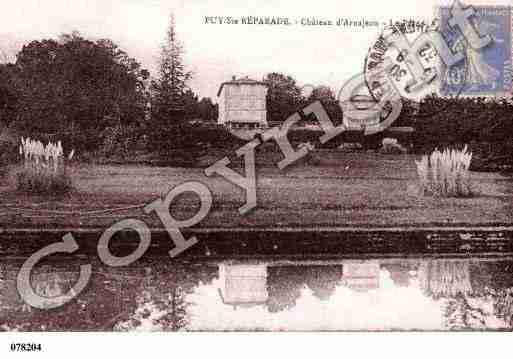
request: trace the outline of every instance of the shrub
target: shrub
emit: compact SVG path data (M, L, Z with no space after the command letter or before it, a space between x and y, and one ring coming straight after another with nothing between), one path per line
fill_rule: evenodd
M11 129L0 126L0 175L2 175L2 168L7 168L7 166L15 162L17 158L16 154L17 152L17 141L15 135Z
M339 151L347 153L358 152L362 151L363 147L361 143L357 142L349 142L345 143L342 143L338 148Z
M16 185L18 190L36 194L62 194L68 192L72 187L72 183L66 167L66 161L70 161L73 157L74 151L72 150L66 159L64 156L62 145L60 141L56 144L50 142L46 145L39 141L35 141L28 138L26 139L22 138L19 152L23 160L23 166L16 172Z
M321 157L314 150L314 145L309 142L305 143L303 143L298 146L298 150L302 148L307 148L308 152L305 159L306 160L306 164L310 166L320 166L322 163Z
M135 126L128 126L116 125L118 126L107 127L101 132L100 136L102 141L99 152L102 157L107 158L113 157L124 160L129 158L139 151L143 151L146 146L145 137L142 129Z
M380 150L380 153L385 154L403 154L407 152L407 150L402 146L398 143L397 139L391 138L384 138L382 142L382 146Z
M495 171L509 172L513 172L513 139L501 142L473 142L470 144L470 148L474 154L470 169L473 171L480 171L497 172Z
M467 151L467 145L461 150L451 149L447 149L442 152L436 149L429 155L424 155L420 161L416 161L417 171L419 177L421 189L424 195L428 195L448 197L462 197L472 195L469 171L470 164L473 154Z

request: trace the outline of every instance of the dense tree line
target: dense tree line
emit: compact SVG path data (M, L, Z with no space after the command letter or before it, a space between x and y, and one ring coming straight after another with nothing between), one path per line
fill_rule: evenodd
M180 58L160 66L173 66L172 80L164 68L157 78L151 81L149 72L109 39L89 40L75 32L62 35L57 39L35 40L25 45L17 55L14 63L0 64L0 129L10 128L10 132L45 140L62 140L65 145L74 147L83 153L97 151L102 145L106 136L117 134L141 137L148 132L149 127L174 127L168 125L191 120L214 121L217 116L215 104L208 98L199 99L185 84L189 74L185 72L181 83L176 83L176 71L181 71ZM178 107L180 112L173 112ZM177 48L171 48L171 53ZM123 129L117 131L112 128Z
M65 34L56 39L36 40L26 44L17 55L14 62L0 64L0 147L2 143L2 129L8 128L12 133L44 140L60 141L82 153L101 152L106 155L124 153L140 149L168 157L181 153L192 162L209 148L230 146L230 136L224 129L214 127L218 114L217 105L209 98L200 98L189 88L188 83L193 74L187 70L182 58L184 50L176 32L174 19L171 15L166 38L161 49L158 72L154 78L133 58L108 39L92 40L84 38L78 33ZM512 166L513 141L509 135L513 129L513 104L511 100L488 98L454 98L428 96L419 105L404 99L402 111L394 126L412 126L416 130L413 140L418 153L436 148L469 144L480 159L497 166ZM337 99L332 89L326 86L317 86L307 95L292 76L271 71L262 80L268 85L267 106L267 120L272 125L282 123L291 115L314 101L321 101L333 122L340 122L343 115ZM317 138L317 134L302 134L291 138ZM303 118L307 122L315 122L315 118ZM200 126L207 122L211 126Z
M327 86L321 85L310 89L311 93L307 95L303 88L298 85L296 81L292 76L280 73L273 72L266 75L262 81L268 85L267 106L267 118L270 123L281 123L286 120L289 116L305 107L309 104L316 101L321 101L332 119L342 119L342 111L334 94L332 89ZM314 119L309 120L314 121Z
M429 96L422 101L415 116L411 116L411 121L416 130L414 139L417 151L424 152L435 148L456 147L468 144L475 155L474 168L497 170L502 169L511 169L513 165L513 140L511 136L513 132L513 99L474 97L462 97L458 98Z
M22 47L14 64L2 65L3 73L8 79L7 87L2 89L5 101L1 114L3 123L13 127L20 133L26 136L38 137L42 135L59 137L71 145L81 148L87 143L95 147L99 132L115 123L130 125L140 122L144 117L146 103L145 82L150 75L147 71L109 40L90 41L83 38L76 33L61 36L58 40L49 40L33 41Z
M35 40L23 46L13 63L0 64L0 128L8 128L14 133L43 140L63 141L65 145L77 149L79 153L99 152L104 155L125 154L131 150L141 148L167 156L172 152L183 150L201 152L216 139L222 138L226 143L226 136L210 129L198 130L198 123L217 123L218 107L210 98L199 98L187 85L193 73L187 70L182 58L184 50L177 36L174 19L171 15L166 38L161 48L158 72L154 78L134 59L109 39L92 40L82 37L79 33L63 34L57 39ZM263 80L269 87L267 100L268 118L271 123L281 123L289 116L311 102L321 99L332 116L341 118L339 107L331 89L322 86L314 90L309 97L305 97L292 76L279 73L268 73Z

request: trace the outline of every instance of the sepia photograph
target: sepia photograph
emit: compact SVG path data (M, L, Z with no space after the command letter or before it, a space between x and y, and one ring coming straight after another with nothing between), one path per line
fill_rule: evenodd
M50 353L45 338L83 333L95 344L94 334L125 333L116 338L140 346L158 336L164 342L202 333L245 332L249 344L256 333L295 332L367 336L417 333L451 338L459 333L513 332L513 10L508 0L348 1L295 2L290 0L263 1L151 0L22 0L3 2L0 17L0 332L0 347L10 359L23 352Z

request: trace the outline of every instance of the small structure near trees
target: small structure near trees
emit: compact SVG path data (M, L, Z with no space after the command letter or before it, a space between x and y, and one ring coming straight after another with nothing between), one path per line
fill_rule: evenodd
M268 128L266 113L266 103L267 87L266 83L250 79L246 77L238 79L234 76L231 81L222 83L217 94L219 98L219 112L218 123L226 126L231 129L243 129L250 130Z
M264 264L221 264L219 267L219 274L221 283L221 287L219 293L224 304L232 305L234 308L241 307L248 307L266 303L268 298L267 285L267 266Z

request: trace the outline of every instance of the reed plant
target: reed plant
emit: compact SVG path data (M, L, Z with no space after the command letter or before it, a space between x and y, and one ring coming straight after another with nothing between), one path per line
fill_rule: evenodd
M428 260L421 262L419 268L419 283L424 292L434 298L454 298L459 295L471 295L473 291L470 278L470 262L467 260Z
M426 195L445 197L467 197L473 195L469 169L472 158L472 154L466 146L462 149L446 149L442 151L436 149L431 154L422 156L420 160L416 162L417 172L422 193Z
M19 149L19 153L23 163L16 173L16 185L18 190L31 193L40 194L62 194L68 192L72 187L72 181L67 169L68 162L72 160L74 155L74 149L65 157L61 142L54 143L50 142L45 145L40 141L22 137Z

